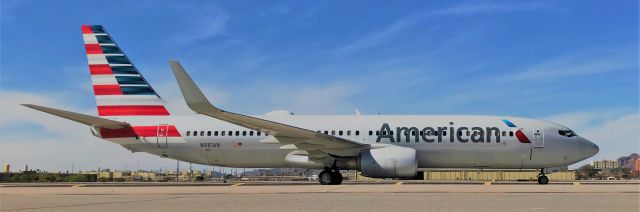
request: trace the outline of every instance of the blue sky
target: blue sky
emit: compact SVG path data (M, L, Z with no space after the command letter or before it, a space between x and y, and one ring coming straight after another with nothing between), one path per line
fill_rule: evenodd
M478 114L523 116L557 121L568 126L600 145L602 152L593 159L612 158L639 151L639 127L638 1L617 1L613 4L599 1L494 1L404 1L400 4L389 4L385 1L191 1L186 3L171 1L69 1L59 2L2 0L1 5L0 90L3 100L1 108L4 117L0 118L0 161L15 164L33 163L37 167L55 169L86 157L78 166L87 169L98 166L120 168L122 163L139 164L144 168L170 166L173 162L146 155L128 153L124 149L91 137L86 128L15 106L25 102L41 103L95 115L95 102L92 94L80 28L81 24L102 24L159 93L171 103L170 108L174 113L189 113L182 101L167 63L168 59L178 59L217 104L226 109L249 114L260 114L277 109L286 109L301 114L351 114L356 107L364 113L409 114Z

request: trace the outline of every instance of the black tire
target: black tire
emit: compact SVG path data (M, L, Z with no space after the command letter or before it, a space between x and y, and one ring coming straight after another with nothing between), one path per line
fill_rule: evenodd
M333 185L340 185L342 183L343 179L343 177L339 171L336 171L332 172Z
M542 185L544 185L548 184L549 180L548 177L544 176L540 176L539 178L538 176L538 183Z
M334 181L334 177L335 179L333 172L330 170L324 170L318 174L318 179L321 185L332 185Z

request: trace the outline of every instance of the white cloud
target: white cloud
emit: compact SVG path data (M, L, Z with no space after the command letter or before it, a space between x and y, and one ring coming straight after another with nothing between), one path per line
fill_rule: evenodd
M179 32L180 33L176 39L179 43L188 44L205 39L226 34L227 32L227 24L229 20L229 15L220 8L214 7L200 7L198 8L188 8L182 12L189 12L187 26L188 30Z
M507 74L485 75L476 80L483 82L482 86L472 83L456 86L454 90L449 90L446 95L435 97L429 101L439 102L438 107L443 108L457 107L471 102L484 101L495 99L499 100L516 96L522 97L510 100L512 105L528 105L532 103L546 102L563 98L569 95L581 94L569 91L562 87L574 82L582 77L594 76L605 76L605 74L627 74L638 70L637 52L634 48L620 47L613 48L591 48L566 53L530 64L525 64L512 70L499 71ZM508 86L512 89L504 89Z
M336 113L354 110L349 99L361 91L359 88L350 83L340 82L333 82L335 83L320 85L311 85L299 86L289 85L268 89L269 91L265 95L272 104L281 107L287 107L285 108L279 108L290 110L295 113L317 114L330 113Z
M559 79L575 76L590 75L616 71L625 70L638 67L636 49L628 49L592 50L566 54L562 56L544 61L538 64L531 65L516 73L501 78L501 80L513 81L528 80L535 78L540 80ZM590 52L597 52L595 54Z
M434 14L441 15L467 15L476 14L491 13L504 12L525 11L545 9L546 10L552 9L550 5L539 2L506 2L498 3L494 2L474 1L466 2L444 9L434 12Z
M392 37L410 27L420 22L424 17L424 13L418 13L411 15L407 16L398 20L392 24L387 26L381 30L374 32L359 39L355 41L345 45L341 47L336 50L337 53L347 53L355 51L372 47L380 44L385 42Z
M575 131L580 132L588 129L605 122L614 120L619 117L625 115L630 114L630 110L622 108L617 109L599 110L589 111L567 112L568 113L557 114L543 118L547 120L553 121L571 128Z

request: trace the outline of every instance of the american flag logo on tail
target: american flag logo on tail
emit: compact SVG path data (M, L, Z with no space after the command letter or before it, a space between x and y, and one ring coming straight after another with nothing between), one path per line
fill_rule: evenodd
M165 107L162 100L129 59L102 26L98 25L82 25L82 31L93 87L98 109L99 116L166 116L170 114Z

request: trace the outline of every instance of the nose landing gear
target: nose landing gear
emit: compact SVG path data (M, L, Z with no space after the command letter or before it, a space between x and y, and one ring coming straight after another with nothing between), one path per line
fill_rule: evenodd
M342 175L341 174L338 170L324 169L318 176L318 178L321 185L338 185L342 183L343 179Z
M538 175L538 179L537 180L539 184L543 185L548 184L549 180L547 176L546 176L544 172L544 168L543 167Z

